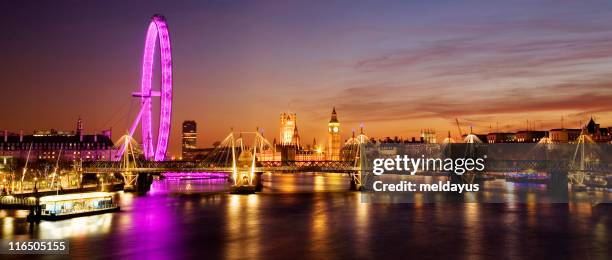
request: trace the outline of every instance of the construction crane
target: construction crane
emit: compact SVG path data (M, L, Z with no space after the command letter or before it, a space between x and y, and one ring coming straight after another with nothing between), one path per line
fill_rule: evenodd
M456 123L459 134L459 139L457 140L461 140L462 139L464 134L463 133L460 126L458 119L459 118L455 118Z

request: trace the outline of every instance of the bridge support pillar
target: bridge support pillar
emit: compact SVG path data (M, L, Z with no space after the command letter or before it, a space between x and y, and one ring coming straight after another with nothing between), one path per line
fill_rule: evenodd
M253 182L255 186L255 191L257 192L261 192L263 189L263 183L262 179L263 175L263 172L256 172L254 176L254 178Z
M29 213L27 217L26 218L27 221L31 223L38 222L36 223L40 222L40 218L42 214L42 208L40 205L39 201L39 197L36 197L36 202L35 206L30 207Z
M547 188L553 202L568 202L568 171L553 171L549 173L550 177L547 184Z
M361 176L360 172L354 172L349 174L350 178L350 190L353 191L361 191L363 188Z
M136 190L139 192L145 192L149 191L152 183L153 179L151 175L146 173L138 173L136 181Z
M136 173L134 174L128 175L124 174L124 191L128 191L145 192L149 191L152 183L153 179L151 175L146 173Z

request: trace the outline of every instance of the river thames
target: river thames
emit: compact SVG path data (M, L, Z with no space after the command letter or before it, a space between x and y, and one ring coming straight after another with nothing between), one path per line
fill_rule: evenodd
M263 175L264 191L254 195L232 195L227 193L229 185L225 179L184 179L170 178L155 181L146 196L120 192L115 196L121 207L121 212L50 222L44 221L32 228L25 220L27 211L0 210L3 239L66 238L70 240L70 256L88 258L139 258L148 259L195 258L220 259L279 259L394 258L399 257L482 259L495 257L508 258L577 258L602 259L611 257L612 205L575 201L568 203L449 203L362 203L361 193L349 191L349 178L344 175L302 174L268 174ZM502 180L484 182L484 190L497 187L512 193L538 194L547 192L545 185L507 183ZM610 196L603 193L597 196Z

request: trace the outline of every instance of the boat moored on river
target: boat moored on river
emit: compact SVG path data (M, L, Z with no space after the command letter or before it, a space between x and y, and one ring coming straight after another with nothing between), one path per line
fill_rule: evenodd
M42 220L57 220L90 215L101 214L109 212L119 211L119 207L113 200L113 193L103 192L89 192L87 193L80 193L46 196L40 198L40 203L41 213L36 217Z

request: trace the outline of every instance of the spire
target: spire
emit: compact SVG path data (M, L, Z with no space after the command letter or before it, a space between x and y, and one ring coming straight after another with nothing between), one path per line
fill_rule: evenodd
M599 126L594 120L593 117L591 117L589 122L588 123L585 127L586 128L588 133L593 134L595 134L599 129L598 130Z
M82 120L80 116L79 117L77 121L76 132L77 134L81 134L83 129L82 124Z
M561 129L564 129L564 116L562 116L561 119Z
M300 146L300 142L299 138L300 139L298 131L297 124L294 125L294 130L292 138L292 144L293 144L299 147Z
M527 118L526 123L527 129L525 130L529 131L529 121Z
M591 117L588 123L589 126L593 125L594 126L596 124L593 118L594 117Z
M338 123L337 114L334 106L333 108L332 114L331 116L330 123Z
M297 125L296 123L294 126L294 130L293 137L295 138L299 138L298 130Z

